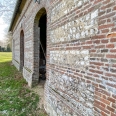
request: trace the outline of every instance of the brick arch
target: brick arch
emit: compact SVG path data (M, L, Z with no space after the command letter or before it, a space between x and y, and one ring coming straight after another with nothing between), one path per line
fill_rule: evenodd
M40 9L37 13L34 20L34 34L33 47L33 51L34 49L33 54L33 71L32 82L32 86L36 86L38 84L39 78L39 43L40 35L38 25L39 27L39 21L42 15L47 14L46 10L44 7Z
M23 71L24 63L24 32L25 31L21 30L20 35L20 70Z

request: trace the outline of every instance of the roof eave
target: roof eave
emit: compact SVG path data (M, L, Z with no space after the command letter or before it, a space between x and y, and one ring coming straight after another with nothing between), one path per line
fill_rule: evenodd
M15 8L11 21L10 26L8 31L12 31L12 27L16 16L18 11L21 4L22 0L17 0Z

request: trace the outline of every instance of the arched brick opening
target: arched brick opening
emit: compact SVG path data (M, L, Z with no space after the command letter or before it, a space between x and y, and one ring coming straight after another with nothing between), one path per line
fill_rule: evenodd
M20 33L20 71L23 71L24 61L24 34L23 29Z
M33 57L34 55L34 60L33 64L34 72L32 78L32 86L36 86L40 81L40 72L39 74L40 70L41 62L41 57L44 57L43 61L42 61L45 65L45 61L46 57L45 59L46 53L46 29L47 21L46 23L47 19L47 15L46 10L45 8L41 8L38 12L35 17L34 24L34 43L33 48L34 46L34 52ZM40 53L42 52L43 54Z

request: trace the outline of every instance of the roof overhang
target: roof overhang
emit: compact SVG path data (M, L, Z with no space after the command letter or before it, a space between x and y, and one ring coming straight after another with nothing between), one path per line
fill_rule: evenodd
M26 2L26 0L17 0L14 12L12 18L9 29L9 31L12 31L19 17L24 6Z

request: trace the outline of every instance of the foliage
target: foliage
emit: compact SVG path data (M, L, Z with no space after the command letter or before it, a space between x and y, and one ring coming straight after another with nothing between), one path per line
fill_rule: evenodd
M10 3L9 0L1 0L0 3L0 16L4 17L5 22L8 24L11 20L12 14L15 6L16 0L10 0Z
M2 49L1 50L1 45L0 48L0 53Z
M39 101L39 96L36 94L31 90L27 87L27 84L23 78L20 72L18 72L14 66L11 63L12 54L10 53L4 52L6 53L1 52L0 55L0 116L40 116L38 112L40 109L37 108ZM41 115L45 116L44 114Z
M5 52L5 48L3 47L1 47L1 51L0 52Z
M11 52L10 44L8 44L7 47L7 52Z
M4 37L5 35L8 31L8 29L10 25L11 21L15 6L17 0L9 0L11 1L7 0L0 0L0 19L4 21L0 24L0 25L3 24L1 25L5 25L3 29L3 31ZM4 38L5 40L5 37Z
M12 50L12 38L13 40L12 34L13 33L9 32L5 35L6 37L6 42L5 42L7 46L7 52L11 52Z
M11 49L9 44L8 43L7 48L3 47L0 46L0 52L11 52Z

